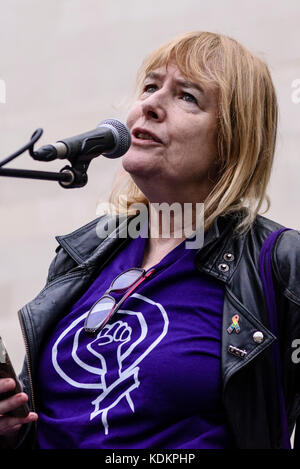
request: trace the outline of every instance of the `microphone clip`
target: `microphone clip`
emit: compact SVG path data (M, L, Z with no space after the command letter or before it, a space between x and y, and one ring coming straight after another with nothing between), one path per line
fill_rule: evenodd
M60 173L64 175L68 175L69 180L58 180L60 186L66 189L83 187L87 184L88 180L87 171L88 163L83 164L79 163L70 163L73 165L71 166L68 165L61 169Z

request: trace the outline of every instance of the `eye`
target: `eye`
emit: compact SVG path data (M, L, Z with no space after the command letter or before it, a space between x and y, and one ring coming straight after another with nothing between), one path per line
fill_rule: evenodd
M182 98L184 101L193 103L197 104L197 100L196 99L192 94L185 92L182 93Z
M153 84L148 84L144 86L143 93L151 93L155 92L158 88L157 85Z

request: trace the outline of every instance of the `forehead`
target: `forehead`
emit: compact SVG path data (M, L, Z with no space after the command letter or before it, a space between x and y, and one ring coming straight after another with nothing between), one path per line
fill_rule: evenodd
M145 73L145 79L150 78L164 79L164 78L172 76L176 79L187 80L191 79L191 77L189 77L180 70L178 66L174 63L173 62L171 63L152 68Z

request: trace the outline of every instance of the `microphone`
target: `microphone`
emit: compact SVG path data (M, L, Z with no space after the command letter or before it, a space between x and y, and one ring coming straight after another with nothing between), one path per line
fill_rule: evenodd
M94 158L102 154L104 156L108 158L119 158L127 152L131 144L131 135L127 126L121 122L115 119L108 119L103 121L94 129L78 135L60 140L54 144L46 145L32 152L31 155L35 160L42 161L51 161L57 159L67 159L71 162L89 162Z

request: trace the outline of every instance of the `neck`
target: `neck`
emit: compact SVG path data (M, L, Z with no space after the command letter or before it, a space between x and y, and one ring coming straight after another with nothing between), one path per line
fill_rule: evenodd
M163 240L177 239L181 240L189 236L199 227L203 217L203 211L204 203L188 202L182 203L178 202L174 202L170 204L166 203L157 203L149 202L149 238L159 240L163 243Z
M143 268L148 268L157 263L167 254L199 228L203 222L203 204L197 203L178 203L168 204L149 203L149 237L147 242L143 264Z

